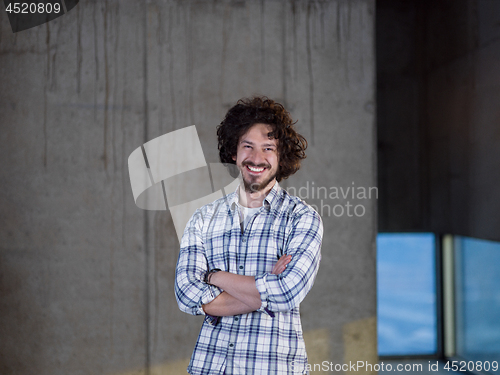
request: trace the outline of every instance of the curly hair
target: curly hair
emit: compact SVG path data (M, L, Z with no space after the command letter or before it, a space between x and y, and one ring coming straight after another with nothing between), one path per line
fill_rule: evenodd
M278 151L279 155L279 165L276 177L278 182L287 178L299 170L300 166L301 160L306 158L305 150L307 147L307 140L294 129L294 123L290 115L281 104L274 101L264 96L240 99L227 113L224 119L217 128L219 156L222 163L236 164L232 157L236 155L239 139L255 124L260 123L268 125L272 128L269 137L277 140Z

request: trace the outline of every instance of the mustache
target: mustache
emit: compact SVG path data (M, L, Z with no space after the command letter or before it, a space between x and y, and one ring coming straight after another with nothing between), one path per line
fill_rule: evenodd
M243 163L242 161L242 166L251 166L255 168L266 168L270 169L272 167L268 164L263 163L261 164L256 164L252 162L248 161L244 161Z

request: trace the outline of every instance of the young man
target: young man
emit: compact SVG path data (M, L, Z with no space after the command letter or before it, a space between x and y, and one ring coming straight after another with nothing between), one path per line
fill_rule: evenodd
M235 192L197 210L188 223L183 236L176 271L175 293L180 309L189 314L206 316L187 371L192 375L229 374L305 374L307 361L298 306L312 287L319 266L323 227L318 213L298 198L290 195L279 186L278 182L296 172L305 156L306 140L294 130L292 118L282 105L267 98L258 98L239 100L229 111L217 130L221 163L235 163L241 173L243 182Z

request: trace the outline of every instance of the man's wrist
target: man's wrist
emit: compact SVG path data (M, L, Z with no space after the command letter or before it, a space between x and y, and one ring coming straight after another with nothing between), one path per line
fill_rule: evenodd
M221 271L221 269L215 268L216 269L212 269L206 272L204 278L204 282L209 285L216 286L216 285L212 283L212 278L214 275L216 273Z
M221 287L218 285L217 280L221 281L219 279L220 276L224 271L219 270L211 274L209 278L210 282L210 286L211 285L221 288Z

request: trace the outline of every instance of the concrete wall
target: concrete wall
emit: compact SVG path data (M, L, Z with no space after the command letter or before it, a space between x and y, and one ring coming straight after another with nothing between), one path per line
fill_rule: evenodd
M378 131L380 201L379 227L381 231L428 231L457 234L499 241L500 209L500 143L499 122L500 77L498 68L500 61L500 2L490 0L426 1L401 2L389 0L382 0L377 3Z
M324 228L323 259L315 287L302 305L303 323L311 363L330 361L337 364L358 360L376 361L375 235L376 231L375 195L334 196L323 199L312 194L312 186L339 189L355 188L368 189L375 186L374 117L374 0L338 1L147 1L83 1L67 15L36 28L13 34L4 14L0 22L0 151L2 192L0 196L0 371L4 375L109 374L184 374L202 320L179 312L173 294L174 269L179 245L169 212L145 212L134 205L127 168L127 156L144 142L171 131L196 124L207 162L217 162L215 127L238 98L262 93L283 103L298 121L297 128L309 141L308 156L301 171L283 185L289 188L309 187L303 198L323 209Z

